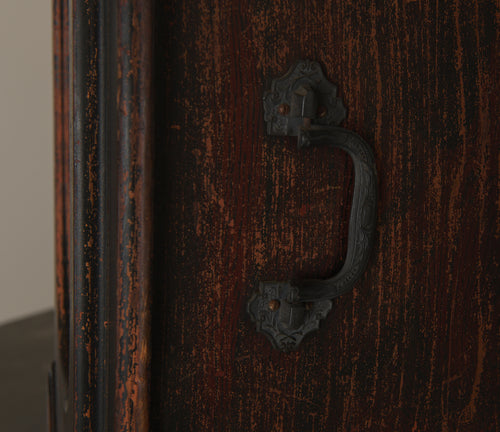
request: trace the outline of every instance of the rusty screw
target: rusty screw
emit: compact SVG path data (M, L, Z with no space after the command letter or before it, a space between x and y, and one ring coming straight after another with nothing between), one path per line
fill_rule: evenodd
M287 115L290 111L290 106L286 104L281 104L278 108L278 112L282 115Z
M307 310L311 310L313 306L313 303L311 302L306 302L305 305L305 309Z
M274 299L270 301L268 306L271 311L275 311L279 309L280 305L280 303L279 301Z
M321 106L318 107L317 112L317 116L318 118L322 118L326 116L327 112L327 111L326 107L321 105Z

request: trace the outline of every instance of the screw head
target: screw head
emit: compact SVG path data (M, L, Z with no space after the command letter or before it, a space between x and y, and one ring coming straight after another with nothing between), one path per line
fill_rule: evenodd
M279 309L280 305L280 304L279 300L274 299L269 302L268 306L271 311L275 311Z
M278 112L282 115L287 115L290 111L290 106L287 104L281 104L278 108Z
M325 106L322 105L318 107L317 112L317 116L318 118L322 118L326 116L327 112L327 110Z

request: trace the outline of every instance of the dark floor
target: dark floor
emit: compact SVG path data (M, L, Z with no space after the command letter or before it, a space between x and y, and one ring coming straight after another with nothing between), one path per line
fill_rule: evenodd
M52 311L32 316L32 317L0 326L0 431L19 432L43 432L48 430L47 421L48 374L54 355L53 341L54 337L54 315Z

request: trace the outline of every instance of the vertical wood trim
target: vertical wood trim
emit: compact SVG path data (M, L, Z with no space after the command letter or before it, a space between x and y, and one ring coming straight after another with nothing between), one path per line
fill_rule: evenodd
M56 360L54 369L51 374L51 402L50 411L52 422L49 430L62 430L66 418L63 411L56 408L63 406L68 397L69 349L69 266L70 219L69 156L69 32L68 0L53 0L53 77L54 99L54 119L55 141L54 146L55 168L54 172L55 180L55 245L56 283L55 296L56 318Z
M54 70L54 109L55 131L55 207L56 222L55 227L56 241L55 245L56 259L56 301L58 325L58 343L61 350L60 354L62 366L66 373L68 365L67 353L68 295L69 215L68 208L70 199L68 184L69 178L68 149L69 138L68 119L68 75L69 71L67 37L68 28L67 5L65 0L54 0L53 44L54 58L53 64Z
M152 188L151 151L152 110L150 102L152 49L151 1L133 1L71 0L71 73L70 154L71 166L69 181L72 190L70 304L70 382L72 429L100 431L118 430L125 431L148 430L149 420L150 321L151 201Z
M109 187L109 173L107 169L112 168L110 155L106 150L107 143L105 131L107 127L113 127L106 115L105 100L112 103L114 94L113 85L104 86L107 69L105 60L106 42L104 2L74 0L72 12L72 111L71 115L72 163L71 181L73 194L72 237L72 263L71 336L71 361L72 375L70 385L73 397L73 425L75 430L92 430L105 431L108 425L107 404L108 390L106 369L109 365L106 347L109 335L106 325L108 310L106 306L113 288L107 246L114 237L110 214L107 210L107 200L113 201L113 192Z
M119 112L118 122L119 164L119 225L118 290L117 321L118 325L117 348L119 360L116 371L116 393L115 428L120 431L149 431L149 408L151 349L150 343L151 309L151 285L152 209L152 106L151 88L152 76L152 6L150 1L132 0L121 0L118 7L118 93L117 97Z

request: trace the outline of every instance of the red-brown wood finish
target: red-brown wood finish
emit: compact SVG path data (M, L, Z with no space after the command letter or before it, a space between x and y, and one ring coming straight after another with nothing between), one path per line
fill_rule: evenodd
M69 143L69 22L67 1L55 0L53 4L53 51L54 83L55 157L55 220L56 286L55 295L57 339L56 360L52 378L56 381L51 385L53 390L52 396L58 400L52 403L62 406L67 396L68 389L69 357L69 277L70 231ZM55 405L51 409L52 428L56 427ZM62 412L58 419L62 425L63 417Z
M151 94L152 76L152 2L133 0L105 2L94 0L55 0L54 5L54 25L56 109L57 281L57 309L59 336L54 387L56 394L52 401L52 429L60 431L149 431L150 345L150 292L152 233L152 137L153 127Z
M157 12L157 76L158 122L156 169L156 261L152 411L154 430L281 431L381 430L394 431L499 430L499 313L498 302L500 245L499 202L499 3L494 1L292 2L214 0L164 3ZM277 353L249 320L244 306L260 280L285 280L293 276L328 276L338 267L344 253L352 174L342 153L321 149L295 150L296 140L266 136L261 99L272 77L280 76L301 57L320 61L330 80L337 83L349 114L344 126L357 132L374 147L379 177L378 233L373 257L363 280L348 294L335 301L332 314L295 354Z
M152 113L153 109L152 96L153 2L140 0L120 0L117 9L117 64L118 89L117 93L118 115L118 222L117 305L116 324L117 328L116 343L117 361L114 412L114 431L149 431L151 341L150 335L152 234L153 224L152 205L153 185L152 180L153 122Z
M428 0L378 2L258 0L143 1L55 0L55 42L58 320L59 338L55 385L57 430L178 431L500 431L500 155L498 146L500 106L500 1ZM337 84L349 114L343 126L359 134L374 148L379 178L378 228L373 255L365 275L351 292L335 300L333 310L319 330L304 341L297 352L281 354L255 329L246 312L246 303L261 280L285 280L295 277L328 277L340 269L347 249L347 227L354 179L350 159L339 150L324 148L297 149L295 139L266 136L261 97L273 78L282 75L298 59L319 60L329 80ZM73 16L71 36L67 15Z
M55 183L56 227L56 302L58 312L58 343L64 353L61 362L66 371L68 366L67 354L68 344L67 338L68 320L67 314L68 310L68 282L69 226L69 192L68 188L69 180L69 156L68 152L69 146L69 132L68 125L69 121L68 104L69 93L68 80L68 41L67 34L68 30L67 13L64 2L54 2L54 21L53 25L54 49L54 106L55 128Z

